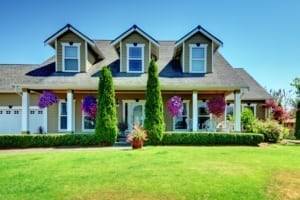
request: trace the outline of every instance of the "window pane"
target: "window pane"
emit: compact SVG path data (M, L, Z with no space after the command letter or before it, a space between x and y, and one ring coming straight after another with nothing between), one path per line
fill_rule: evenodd
M210 117L198 117L198 119L199 129L203 129L203 124L204 124L206 120L210 119Z
M192 48L192 59L196 59L194 58L199 59L204 59L204 48Z
M67 116L61 116L60 119L60 129L67 129Z
M197 72L204 72L204 61L200 60L192 60L192 71Z
M65 59L65 70L76 71L78 71L78 60L76 59Z
M142 61L140 60L129 60L129 71L142 71Z
M85 116L84 119L84 129L94 129L95 127L95 120L92 120Z
M233 115L233 106L227 106L226 111L226 118L227 120L231 118Z
M129 47L129 58L141 58L142 56L142 48L140 47Z
M187 117L175 117L175 129L187 129L187 125L186 121Z
M185 116L187 115L187 103L183 103L183 110L182 115Z
M67 115L67 107L65 102L61 103L61 113L59 114L63 115Z
M77 58L77 47L75 46L66 46L65 49L65 57L68 58Z
M200 103L198 107L198 115L209 115L209 114L206 103Z

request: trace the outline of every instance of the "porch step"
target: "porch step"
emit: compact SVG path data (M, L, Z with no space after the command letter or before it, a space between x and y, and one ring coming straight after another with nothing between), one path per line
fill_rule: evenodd
M128 147L132 145L128 142L124 141L117 141L116 144L115 142L113 146L118 147Z

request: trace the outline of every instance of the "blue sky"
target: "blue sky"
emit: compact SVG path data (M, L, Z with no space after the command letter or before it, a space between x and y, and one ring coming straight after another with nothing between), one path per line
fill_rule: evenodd
M224 44L220 51L233 67L243 67L263 86L270 88L290 88L289 84L296 76L300 77L300 10L300 0L213 0L209 1L205 0L153 0L149 1L137 0L87 0L83 1L69 0L2 0L0 10L0 63L10 64L19 63L40 63L53 55L54 51L48 46L44 46L44 40L66 24L70 23L75 27L92 39L113 39L134 24L136 24L157 40L177 40L199 24L221 40Z

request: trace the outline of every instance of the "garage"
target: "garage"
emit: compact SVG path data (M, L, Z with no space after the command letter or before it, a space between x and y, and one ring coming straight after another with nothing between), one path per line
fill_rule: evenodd
M6 107L0 107L0 134L20 134L21 132L22 116L22 111L21 107L14 107L10 108ZM30 133L37 133L39 132L39 128L42 127L44 133L46 130L45 124L46 118L46 110L44 109L39 109L38 107L34 106L30 107L29 114L29 125Z

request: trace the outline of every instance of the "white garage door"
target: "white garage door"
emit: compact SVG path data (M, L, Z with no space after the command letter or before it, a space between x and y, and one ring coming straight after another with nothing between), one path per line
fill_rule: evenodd
M10 109L6 107L0 107L0 134L10 134L14 133L18 134L21 133L21 127L22 111L21 107L14 107ZM46 131L44 126L45 116L46 114L44 110L40 109L37 107L30 107L29 114L30 121L29 122L30 133L38 133L39 131L39 127L43 127L43 131Z

